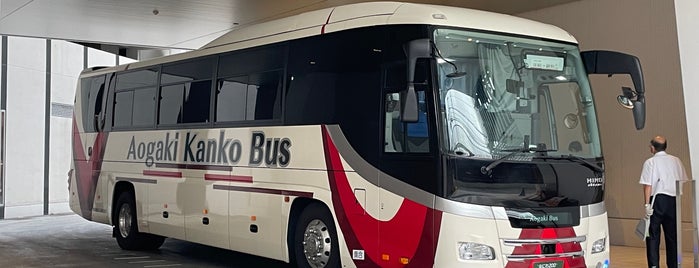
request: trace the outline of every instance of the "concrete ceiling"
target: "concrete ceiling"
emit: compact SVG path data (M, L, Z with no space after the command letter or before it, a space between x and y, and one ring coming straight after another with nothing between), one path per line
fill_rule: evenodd
M38 37L84 42L130 46L161 48L196 49L232 29L238 27L318 9L356 2L367 2L359 0L160 0L0 0L0 34L7 35ZM464 7L510 14L515 14L570 2L578 0L420 0L407 2L430 3Z

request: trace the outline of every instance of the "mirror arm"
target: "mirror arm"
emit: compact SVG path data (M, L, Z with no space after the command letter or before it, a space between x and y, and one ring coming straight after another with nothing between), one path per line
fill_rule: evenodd
M643 129L645 125L645 86L640 61L638 58L632 55L611 51L587 51L580 53L586 70L588 74L606 74L610 77L614 74L626 74L630 75L635 88L636 98L633 102L633 113L636 129L639 130Z
M405 44L404 48L408 58L407 67L407 88L403 93L401 99L401 122L412 123L418 122L418 107L417 94L415 88L415 71L418 58L427 58L431 56L431 45L429 39L416 39Z

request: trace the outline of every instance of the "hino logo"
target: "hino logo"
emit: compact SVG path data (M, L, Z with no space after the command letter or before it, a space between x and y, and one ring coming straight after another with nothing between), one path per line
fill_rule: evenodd
M593 178L587 178L586 181L588 187L601 187L604 183L604 178L602 177L597 177Z

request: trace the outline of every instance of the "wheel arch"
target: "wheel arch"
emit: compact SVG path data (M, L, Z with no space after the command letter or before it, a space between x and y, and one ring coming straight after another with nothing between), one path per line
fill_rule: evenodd
M307 197L298 197L293 200L292 203L289 215L287 227L287 251L289 258L289 263L291 264L296 263L294 251L294 238L299 219L304 210L311 205L319 205L321 209L323 209L325 214L330 217L331 222L329 224L335 225L336 239L339 237L339 226L337 226L335 216L328 205L321 200Z
M118 199L122 193L126 192L130 192L135 195L135 190L134 186L130 182L124 181L117 181L114 187L114 190L112 194L111 203L110 221L113 226L117 225L115 221L117 218L117 214L116 216L117 211L116 207Z

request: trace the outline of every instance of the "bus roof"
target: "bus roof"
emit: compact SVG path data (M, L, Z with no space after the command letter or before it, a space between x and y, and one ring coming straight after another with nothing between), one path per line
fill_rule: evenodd
M423 4L394 2L366 2L346 5L308 12L293 16L235 29L223 35L197 50L130 64L119 68L102 69L94 73L140 68L163 63L239 49L284 41L356 28L378 25L405 24L424 24L464 28L476 30L497 32L555 40L571 43L577 43L574 37L559 27L509 15L463 8ZM86 69L87 73L95 74Z

